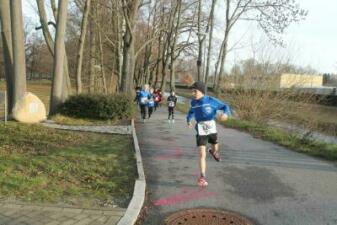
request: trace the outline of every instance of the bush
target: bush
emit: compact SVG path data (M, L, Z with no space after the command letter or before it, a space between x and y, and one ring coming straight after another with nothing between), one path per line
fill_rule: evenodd
M125 94L103 95L92 95L82 94L80 95L72 96L64 103L59 107L58 113L67 116L79 118L97 119L104 120L111 120L130 119L134 115L135 109L131 96L123 95Z

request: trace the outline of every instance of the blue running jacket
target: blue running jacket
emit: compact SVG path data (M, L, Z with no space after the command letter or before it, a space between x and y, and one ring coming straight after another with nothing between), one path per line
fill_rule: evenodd
M221 110L229 116L231 116L231 110L229 105L223 102L216 98L205 95L201 99L197 100L193 99L191 102L191 106L189 111L187 115L187 123L189 123L193 117L194 117L197 123L203 121L215 120L217 110Z

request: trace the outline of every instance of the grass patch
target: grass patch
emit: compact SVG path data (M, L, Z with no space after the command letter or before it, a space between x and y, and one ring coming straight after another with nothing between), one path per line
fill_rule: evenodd
M337 145L324 143L322 142L305 139L293 134L284 131L280 129L275 128L265 125L250 121L239 120L233 119L229 119L227 122L219 122L226 127L231 128L237 129L248 132L254 136L254 137L273 142L298 152L306 153L306 154L322 158L329 160L336 161L337 159ZM185 104L177 103L177 110L182 112L187 113L190 107Z
M50 119L59 124L68 125L111 125L129 125L131 124L127 121L115 120L104 120L86 119L77 118L61 115L62 114L57 114Z
M79 133L55 130L37 125L25 125L13 122L9 122L6 126L0 125L0 199L14 199L27 202L57 203L61 205L69 205L83 207L92 207L107 206L115 204L125 208L132 196L134 183L136 176L136 165L131 136L93 134L89 133Z
M315 156L329 160L337 161L337 145L320 142L301 138L297 135L289 133L277 128L275 128L249 121L245 121L232 119L229 119L228 121L222 124L226 127L238 129L243 131L247 131L255 137L270 141L286 147L296 151L305 153L310 155Z
M283 118L281 120L291 124L296 124L301 127L305 125L307 129L320 132L327 135L333 136L337 136L337 109L336 107L305 103L298 103L294 102L295 106L294 104L290 111L288 109L280 114ZM227 102L236 110L238 102L235 99L239 97L232 93L226 93L221 97ZM190 90L186 89L179 89L177 92L178 95L188 98L191 98ZM259 120L269 120L268 114L262 116ZM215 96L210 90L208 93L211 96ZM247 109L242 111L247 113ZM271 112L269 115L276 114ZM239 116L243 119L242 115ZM265 105L260 107L266 107ZM273 106L267 106L268 108ZM298 105L301 104L301 107ZM292 102L288 102L289 104ZM249 96L246 97L249 98Z

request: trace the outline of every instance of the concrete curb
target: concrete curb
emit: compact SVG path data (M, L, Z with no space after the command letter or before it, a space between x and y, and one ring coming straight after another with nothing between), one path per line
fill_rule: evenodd
M134 225L136 221L144 203L145 197L145 192L146 184L145 177L142 160L139 146L133 119L132 120L132 125L131 123L132 129L132 134L134 142L135 153L137 162L138 178L135 182L133 197L132 198L124 215L118 223L117 225Z

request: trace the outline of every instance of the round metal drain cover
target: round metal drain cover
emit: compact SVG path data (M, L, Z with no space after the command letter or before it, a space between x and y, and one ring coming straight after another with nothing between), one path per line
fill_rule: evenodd
M240 215L230 212L213 209L191 209L183 211L174 214L165 219L165 225L254 225L250 221Z

